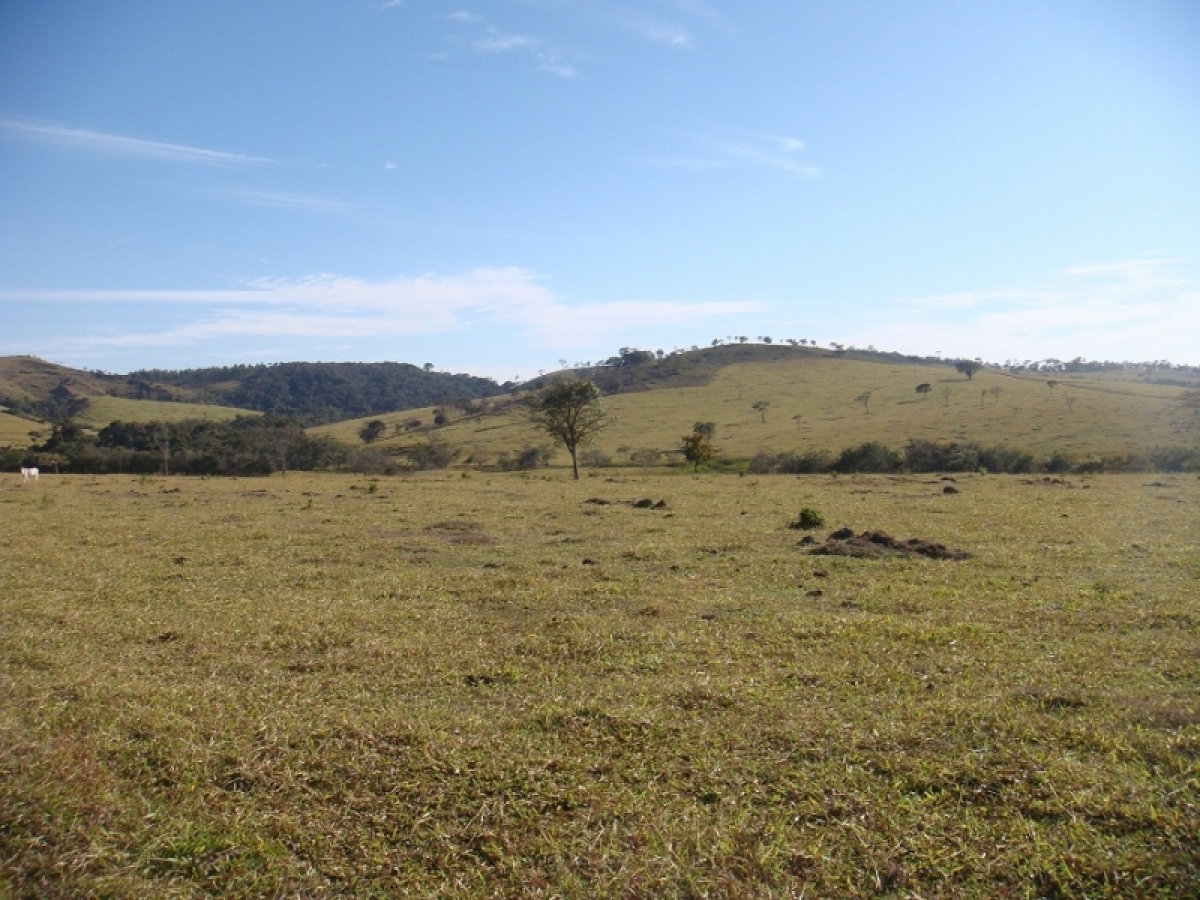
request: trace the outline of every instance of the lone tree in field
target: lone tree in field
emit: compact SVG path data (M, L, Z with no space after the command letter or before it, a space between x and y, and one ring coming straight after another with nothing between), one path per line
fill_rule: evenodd
M755 402L751 408L760 413L762 423L765 423L765 417L767 409L771 406L769 401L762 400Z
M610 422L601 404L601 393L592 381L584 379L562 379L527 397L523 403L531 424L545 431L554 440L565 447L571 455L573 476L577 480L579 475L576 449L587 443Z
M693 426L693 432L701 434L710 440L714 438L716 431L716 424L712 422L696 422Z
M855 402L864 406L865 411L869 416L869 405L874 389L870 389L863 392L855 398Z
M982 368L982 363L972 360L960 360L955 363L956 371L967 376L969 380L973 379L974 374Z
M694 471L698 471L699 465L712 459L715 455L715 449L708 437L699 431L694 431L693 433L684 437L681 443L681 447L685 460L694 465Z
M916 386L916 392L924 398L927 398L928 394L933 390L932 385L928 383L923 383Z

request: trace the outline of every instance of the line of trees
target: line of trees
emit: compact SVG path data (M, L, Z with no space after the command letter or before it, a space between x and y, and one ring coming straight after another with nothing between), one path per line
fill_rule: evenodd
M1144 453L1131 453L1081 459L1061 449L1043 457L1002 445L987 447L971 442L939 443L921 439L910 439L900 451L879 442L868 442L844 449L838 454L817 450L800 453L761 451L748 461L747 471L757 474L872 473L917 473L985 471L998 474L1023 474L1042 473L1065 474L1161 472L1200 472L1200 448L1157 448Z
M93 436L71 421L56 423L47 441L24 450L11 449L0 451L5 467L34 464L48 471L64 471L83 474L168 474L253 476L295 470L321 470L342 464L346 457L346 449L330 439L309 437L297 421L282 416L241 417L225 422L198 420L134 423L115 421Z

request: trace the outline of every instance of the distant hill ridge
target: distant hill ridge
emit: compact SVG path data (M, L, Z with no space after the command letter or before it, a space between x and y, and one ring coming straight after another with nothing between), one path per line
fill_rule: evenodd
M72 418L86 410L89 396L217 405L291 417L312 425L424 406L447 401L488 397L505 390L492 379L469 375L438 372L405 363L283 363L177 370L142 370L120 375L72 369L29 356L0 358L0 405L19 415L44 420Z
M294 417L310 425L425 406L447 401L484 398L506 390L490 378L433 371L407 363L391 362L367 363L317 363L295 362L181 370L146 370L130 373L129 377L157 385L187 390L196 401L243 408L270 414Z

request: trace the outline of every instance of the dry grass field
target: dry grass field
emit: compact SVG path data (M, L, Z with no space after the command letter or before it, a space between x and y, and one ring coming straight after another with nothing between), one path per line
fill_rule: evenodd
M1194 897L1200 894L1200 485L1195 476L1009 477L692 477L621 473L614 478L440 473L375 481L337 474L239 480L50 477L25 488L11 475L0 487L0 897L723 897ZM829 526L921 537L969 552L968 560L811 556L788 525L805 505L823 512Z
M612 395L604 400L615 421L594 444L602 454L623 462L622 450L674 451L696 421L713 421L717 427L715 442L722 456L749 457L759 451L839 450L868 441L881 441L899 450L909 438L1005 445L1044 457L1062 449L1080 458L1144 452L1159 446L1194 446L1200 436L1200 419L1183 402L1184 388L1081 376L1058 376L1050 388L1044 378L983 370L970 380L946 366L907 365L802 353L793 360L728 365L706 385ZM545 442L514 410L503 414L463 417L436 431L438 438L479 460ZM426 428L433 422L431 409L376 416L389 426L389 436L377 446L406 445L418 440L421 432L392 433L393 427L417 418ZM312 429L355 446L364 418ZM932 388L923 396L914 389L924 382ZM764 413L752 408L760 400L769 404ZM855 399L870 391L869 404ZM567 457L561 452L555 462L562 464Z

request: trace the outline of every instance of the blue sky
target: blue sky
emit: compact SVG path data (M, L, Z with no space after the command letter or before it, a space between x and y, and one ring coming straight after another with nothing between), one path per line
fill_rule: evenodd
M298 360L400 360L505 379L612 355L621 345L670 350L733 335L787 337L983 359L1102 358L1200 363L1200 4L1190 0L731 3L724 0L486 0L482 2L319 0L184 3L5 0L0 7L0 349L106 371Z

